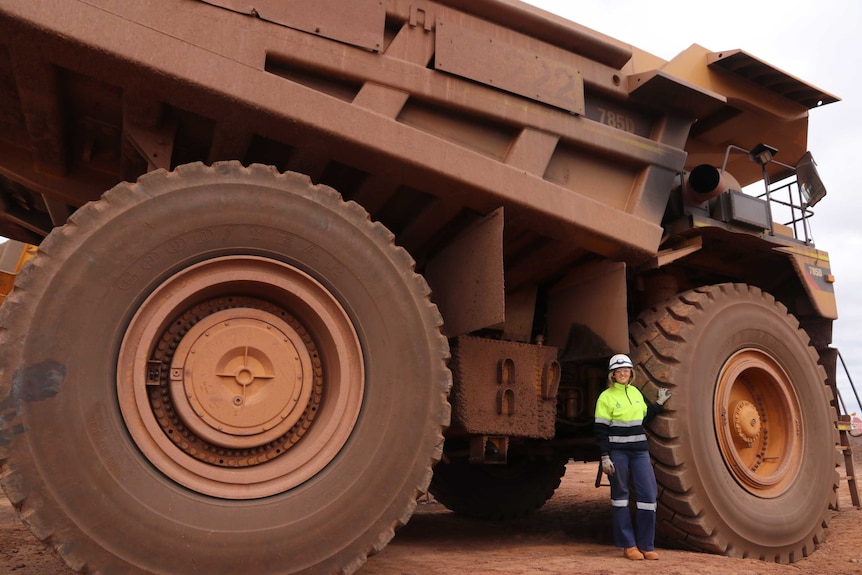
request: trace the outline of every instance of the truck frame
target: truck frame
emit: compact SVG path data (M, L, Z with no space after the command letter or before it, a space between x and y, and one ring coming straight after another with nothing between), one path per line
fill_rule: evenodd
M592 429L595 400L605 385L607 357L629 352L646 397L667 386L674 394L649 430L659 491L658 532L665 545L791 563L814 552L837 498L834 322L837 314L828 254L813 245L810 210L826 193L806 144L809 110L839 99L739 49L716 53L694 44L669 61L515 0L161 0L5 0L0 7L0 230L15 281L0 310L0 455L3 489L28 527L79 573L352 573L389 542L427 490L454 512L485 518L514 518L539 508L558 488L567 460L598 460Z

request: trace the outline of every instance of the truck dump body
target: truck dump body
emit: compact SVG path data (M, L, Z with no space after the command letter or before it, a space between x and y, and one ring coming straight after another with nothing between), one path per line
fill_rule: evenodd
M558 253L561 242L580 234L588 249L617 255L655 251L660 234L658 221L672 180L685 156L677 149L488 87L437 73L427 67L434 54L433 35L422 26L406 28L388 57L203 4L182 2L159 11L123 5L84 6L58 11L46 4L32 23L48 31L8 30L6 38L22 37L7 53L5 69L15 70L11 54L22 54L31 86L14 90L9 99L16 107L7 134L12 154L24 154L24 159L4 163L36 181L61 215L28 222L28 232L7 229L7 235L31 239L63 221L63 216L120 180L140 175L150 159L160 168L201 159L243 158L309 173L338 186L342 194L370 207L372 214L396 231L411 229L402 241L419 255L434 248L434 236L503 204L511 211L510 218L547 231L511 230L519 240ZM579 150L585 147L591 157L589 175L576 177ZM370 3L380 16L375 23L380 42L394 42L384 31L382 5ZM605 231L623 212L627 231L623 239ZM40 173L64 178L63 190L56 190ZM147 159L135 153L135 145L152 142ZM553 90L582 79L557 76ZM604 156L606 178L597 178L594 165ZM538 48L562 60L565 53L546 44ZM406 9L388 17L409 19ZM29 136L27 118L40 133ZM625 158L625 170L615 167L617 157ZM522 44L539 43L513 33ZM578 73L572 64L557 71ZM28 150L18 147L28 141L37 143ZM36 72L35 61L42 61L42 76ZM583 103L583 92L572 92ZM551 182L542 178L549 169ZM677 147L685 134L677 134Z
M646 387L682 385L662 426L666 532L711 533L698 548L791 560L818 539L833 474L804 477L800 463L811 450L829 453L830 410L823 383L835 372L830 323L837 315L827 254L813 247L806 221L825 189L804 179L808 110L838 99L740 50L712 52L695 44L669 61L521 3L511 1L291 0L167 0L158 4L105 0L63 2L6 0L0 11L0 235L39 246L39 253L2 308L10 355L0 369L11 411L6 426L13 472L3 485L22 510L28 505L26 485L49 482L45 519L82 544L66 558L121 571L208 568L212 574L249 566L228 540L254 531L259 550L285 538L298 541L293 562L259 553L253 572L352 572L406 520L441 454L430 489L456 511L483 516L514 516L543 503L568 457L595 458L590 411L603 384L602 361L630 346ZM750 497L767 501L806 482L825 485L796 530L763 547L736 524L711 524L733 498L697 476L682 427L704 420L718 461ZM141 532L179 533L188 520L193 549L173 567L153 564L145 548L125 551L120 540L98 541L90 510L63 502L84 500L78 488L54 485L52 470L92 458L88 480L129 507ZM50 437L66 434L57 424L86 431L79 458L53 460ZM532 470L498 497L486 500L493 465ZM729 412L771 423L771 432L741 437ZM788 220L777 216L771 183L791 178ZM37 388L49 376L64 380L57 397L13 388L20 376ZM393 493L366 518L359 505L373 493ZM129 474L146 478L128 501L118 487ZM807 411L804 443L784 414ZM766 178L766 197L750 197L740 188ZM210 522L226 537L206 544ZM276 505L257 515L254 502L268 498ZM178 504L189 515L161 523ZM699 497L720 508L701 515ZM695 356L715 370L694 371ZM771 340L794 342L774 351ZM306 539L323 531L326 544Z
M411 16L409 7L369 2L358 12L378 15L367 24L383 55L201 3L179 2L155 12L147 7L107 2L65 6L8 4L4 9L5 130L4 172L29 182L47 199L28 198L29 222L8 222L6 236L33 240L62 222L71 211L119 181L141 174L150 160L158 167L231 158L265 162L319 176L322 181L351 184L338 187L345 198L356 196L393 229L421 228L403 241L417 253L434 248L432 238L446 226L502 204L531 230L512 230L512 235L559 254L561 240L609 256L637 258L656 251L661 232L658 225L674 175L682 168L691 108L703 101L719 110L723 98L664 75L664 84L676 91L679 112L665 110L667 91L633 103L617 62L616 68L438 4ZM575 110L561 109L495 89L494 76L549 95L563 91ZM432 70L451 66L439 53L442 46L458 75L458 67L482 69L489 77L477 81ZM580 32L584 43L605 44L625 55L625 47L582 29L561 29L560 36ZM521 60L506 60L506 49L529 55L537 64L526 71ZM470 43L495 43L500 48L476 54ZM450 24L442 40L431 24L435 20ZM625 235L607 233L610 226L625 229ZM401 213L407 203L414 213Z

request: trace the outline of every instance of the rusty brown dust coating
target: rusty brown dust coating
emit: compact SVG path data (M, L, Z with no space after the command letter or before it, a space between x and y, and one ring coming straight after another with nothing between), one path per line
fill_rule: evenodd
M809 111L839 99L737 48L716 52L694 44L669 61L516 0L161 0L4 0L0 6L0 235L11 238L0 251L0 343L5 347L0 367L0 448L4 488L32 529L80 573L353 573L410 518L418 494L430 488L454 511L482 517L514 517L534 510L552 495L567 459L596 459L592 414L610 354L631 353L646 398L669 386L675 394L649 431L660 493L657 528L666 543L790 563L814 551L835 495L833 387L837 353L830 345L836 309L829 255L813 243L801 177L816 177L807 143ZM94 489L139 537L119 537L90 505ZM80 468L73 477L51 472L59 466ZM765 188L763 197L742 190L751 183ZM59 455L53 437L69 438Z

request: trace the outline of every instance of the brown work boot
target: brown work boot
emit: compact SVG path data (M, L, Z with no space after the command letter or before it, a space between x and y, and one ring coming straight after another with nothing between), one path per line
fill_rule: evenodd
M645 559L650 560L658 560L659 556L657 552L653 550L654 551L643 551L642 553Z
M629 548L625 548L623 553L624 557L630 560L644 560L644 555L635 547L631 547Z

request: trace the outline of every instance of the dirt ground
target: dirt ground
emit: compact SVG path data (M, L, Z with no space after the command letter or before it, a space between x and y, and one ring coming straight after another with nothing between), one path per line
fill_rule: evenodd
M541 575L545 574L656 575L723 575L729 573L744 575L839 575L862 574L862 512L851 506L849 489L843 473L839 493L839 510L834 512L824 541L812 556L792 565L783 565L674 550L659 549L662 558L657 562L633 562L623 559L612 543L607 487L594 488L596 464L570 463L560 489L540 511L525 519L502 524L479 522L458 517L434 501L423 501L408 525L398 531L394 540L384 551L370 558L358 575L451 575L458 572L473 575ZM72 574L23 527L5 497L0 500L0 575L68 575ZM857 471L862 471L862 440L856 438L853 443Z

